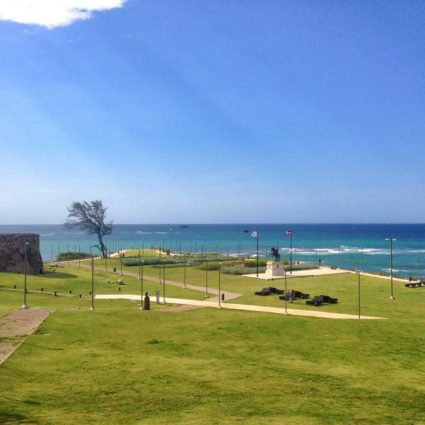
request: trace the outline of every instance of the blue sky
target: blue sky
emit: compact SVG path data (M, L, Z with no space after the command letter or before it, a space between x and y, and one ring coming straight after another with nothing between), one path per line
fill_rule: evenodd
M32 12L13 9L13 0L5 0L0 9L0 181L2 185L0 224L63 223L71 201L102 199L109 208L109 218L119 223L327 222L425 222L423 162L425 154L425 4L421 1L168 1L96 0L99 10L87 11L88 0L24 0L35 7ZM79 15L60 15L59 5L74 3L84 8Z

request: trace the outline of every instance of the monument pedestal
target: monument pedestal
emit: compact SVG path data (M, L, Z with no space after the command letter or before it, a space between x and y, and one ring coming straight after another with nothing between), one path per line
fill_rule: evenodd
M267 264L265 275L269 278L274 278L283 277L284 275L284 269L282 264L278 261L268 261Z

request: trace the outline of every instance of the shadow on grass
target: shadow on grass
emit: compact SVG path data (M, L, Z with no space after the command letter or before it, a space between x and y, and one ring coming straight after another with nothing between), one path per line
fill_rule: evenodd
M74 274L62 272L48 272L41 275L42 276L46 278L57 278L62 279L77 278L78 276Z
M8 411L4 411L0 410L0 423L3 424L17 424L26 423L37 424L38 422L23 415L19 413Z

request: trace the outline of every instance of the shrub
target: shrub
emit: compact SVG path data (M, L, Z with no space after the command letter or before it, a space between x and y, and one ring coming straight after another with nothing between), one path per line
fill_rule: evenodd
M138 266L141 264L148 265L160 265L164 264L168 265L171 264L179 264L179 262L173 259L169 258L166 259L154 257L149 257L139 261L139 259L137 258L132 258L124 259L123 261L123 265L128 266Z
M197 269L207 271L207 270L210 271L218 270L220 266L221 265L217 263L213 263L207 262L209 263L204 263L196 267Z
M88 253L74 252L62 252L58 254L57 259L59 261L66 261L82 259L89 258L92 256Z
M235 266L233 267L228 267L222 268L221 272L227 274L236 275L253 274L257 272L257 268L255 267L241 267ZM259 267L259 273L264 273L267 269L264 267Z
M246 266L244 267L256 267L257 263L257 260L255 259L247 259L242 263ZM259 257L258 262L259 266L264 267L266 267L267 259L260 259Z

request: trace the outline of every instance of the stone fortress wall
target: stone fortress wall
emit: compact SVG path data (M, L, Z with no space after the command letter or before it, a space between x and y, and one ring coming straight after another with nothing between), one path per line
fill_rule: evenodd
M25 245L27 252L27 273L36 274L42 272L43 268L42 258L40 252L40 237L38 234L26 233L7 233L3 234L0 234L0 272L10 272L25 273Z

